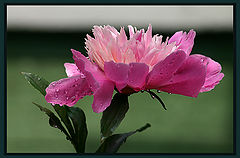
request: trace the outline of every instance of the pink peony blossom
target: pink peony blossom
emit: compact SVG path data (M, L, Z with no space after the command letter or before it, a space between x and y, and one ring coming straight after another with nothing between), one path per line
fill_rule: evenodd
M221 65L208 57L201 55L190 55L192 49L194 44L195 31L191 30L187 33L182 31L176 32L170 39L168 38L163 43L163 36L156 35L152 36L152 28L150 24L148 30L144 33L144 29L138 30L132 26L128 26L130 38L127 37L123 28L118 32L114 27L108 26L94 26L93 31L94 38L88 35L85 43L89 58L87 58L77 51L72 49L73 57L75 64L69 63L64 64L68 78L61 79L58 81L52 82L46 90L47 93L45 97L47 102L54 104L73 106L80 99L87 95L94 95L94 100L92 106L94 112L98 113L103 111L110 105L114 89L115 87L119 93L130 94L138 92L142 90L155 89L170 93L179 94L192 97L197 97L199 93L209 91L215 87L225 75L221 71Z

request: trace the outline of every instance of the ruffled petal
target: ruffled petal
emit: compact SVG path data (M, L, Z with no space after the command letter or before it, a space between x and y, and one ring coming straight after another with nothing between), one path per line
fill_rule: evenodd
M128 73L129 69L129 65L121 63L115 63L112 61L108 62L105 62L104 65L104 71L107 78L114 82L115 82L116 86L116 87L119 91L127 85Z
M167 83L163 86L158 89L169 93L179 94L192 97L197 97L199 93L201 88L203 85L205 81L206 73L206 63L199 57L195 55L190 55L181 66L174 75L172 79Z
M74 64L70 63L64 63L64 68L65 66L66 73L68 77L76 76L81 74L79 70L78 71L78 67Z
M166 57L166 58L155 65L152 70L147 77L147 89L156 89L163 85L172 78L174 74L184 61L186 57L186 55L184 51L183 51L180 50L173 53Z
M103 112L111 103L114 87L114 83L108 80L104 80L100 85L100 87L94 94L94 100L92 106L93 111L97 113Z
M204 92L212 90L222 79L224 76L223 72L222 74L221 72L222 68L221 65L217 62L216 62L210 58L199 54L194 55L197 56L201 58L207 63L207 69L205 82L200 91L200 92Z
M79 76L74 76L72 77L61 79L57 81L52 82L46 89L46 94L45 98L48 103L63 105L73 106L78 100L87 95L92 95L92 92L88 85L87 80L86 82L86 77L82 75L77 75Z
M142 63L130 63L129 66L128 78L127 82L128 86L132 87L133 89L137 91L141 90L144 85L145 85L146 79L147 76L149 71L149 67L146 64Z

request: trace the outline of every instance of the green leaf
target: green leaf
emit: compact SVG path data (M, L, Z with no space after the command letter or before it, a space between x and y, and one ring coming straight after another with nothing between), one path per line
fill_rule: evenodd
M22 73L27 81L42 94L43 94L45 97L46 93L45 89L48 87L49 83L49 82L44 79L45 78L40 77L37 75L30 73L22 72Z
M124 94L118 93L116 93L112 100L111 104L110 105L103 113L101 120L101 136L102 140L111 135L114 131L120 124L128 110L129 109L128 96Z
M100 146L96 152L97 153L105 153L112 154L117 152L122 144L125 142L128 137L136 133L137 132L141 132L146 129L150 127L151 126L148 122L146 125L134 131L126 133L120 134L115 134L111 136L110 136L104 140L104 141Z
M68 115L71 119L73 123L75 134L73 138L74 146L78 154L79 153L84 153L85 151L85 145L88 132L87 130L86 119L85 115L82 109L81 109L77 107L71 107L70 109L69 107Z
M48 88L49 82L47 81L43 78L35 74L24 72L22 72L22 73L28 82L39 91L44 97L46 94L45 88L46 90L47 86ZM74 135L74 131L70 121L68 117L67 112L69 107L65 106L55 105L53 107L55 111L56 111L59 116L61 120L64 124L68 130L68 131L72 136Z
M50 110L40 105L33 102L33 104L37 106L37 108L38 106L40 110L46 113L49 117L49 123L51 127L52 125L52 127L60 129L66 136L67 139L70 140L71 140L71 138L67 131L65 129L62 125L60 121L56 115L55 117L55 114Z
M74 134L74 130L71 124L71 122L68 115L68 110L69 112L70 107L66 106L67 105L61 106L57 104L53 106L53 107L59 116L61 120L64 124L68 130L68 131L73 138Z

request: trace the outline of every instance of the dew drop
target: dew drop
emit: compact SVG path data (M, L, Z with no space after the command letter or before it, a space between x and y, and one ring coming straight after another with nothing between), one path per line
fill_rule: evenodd
M38 81L42 80L40 79L42 78L38 77Z
M69 97L66 97L66 100L69 100Z
M157 93L160 93L162 91L158 90L157 89Z
M56 92L59 92L59 89L57 89Z
M52 103L53 106L56 104Z
M74 96L70 98L73 100L75 100L76 96Z
M85 75L81 73L80 76L82 79L85 78Z
M145 90L141 90L141 93L145 92L143 91Z
M167 94L171 94L173 93L169 93Z
M155 99L155 96L153 95L151 95L152 99Z
M67 94L68 94L68 91L66 89L64 93Z

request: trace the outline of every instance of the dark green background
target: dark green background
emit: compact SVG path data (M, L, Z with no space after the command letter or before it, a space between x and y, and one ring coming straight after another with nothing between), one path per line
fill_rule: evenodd
M146 131L137 134L129 138L126 143L122 146L119 152L124 153L229 153L233 153L233 50L233 32L205 32L197 34L194 47L192 53L197 53L206 55L217 61L222 65L225 76L219 85L213 90L209 92L199 94L198 98L192 98L178 95L163 93L159 94L164 101L168 109L166 112L157 101L152 99L148 94L142 93L137 93L129 97L130 107L128 113L116 132L126 132L137 129L148 122L153 126ZM87 33L91 34L90 32L82 31L69 33L27 32L15 32L11 31L7 33L7 153L75 153L72 145L67 141L62 133L56 129L51 128L48 124L48 119L46 115L39 111L31 102L35 102L50 108L50 104L47 104L41 94L34 89L28 84L20 73L21 71L36 73L50 81L57 80L66 77L65 71L63 65L66 62L73 62L72 55L70 51L71 48L84 52L84 39ZM99 144L100 122L101 114L94 113L91 108L93 97L91 96L79 101L76 106L81 107L86 113L88 129L89 133L87 141L86 152L94 152L97 148ZM173 35L171 33L165 32L164 37ZM161 31L154 32L161 34Z

